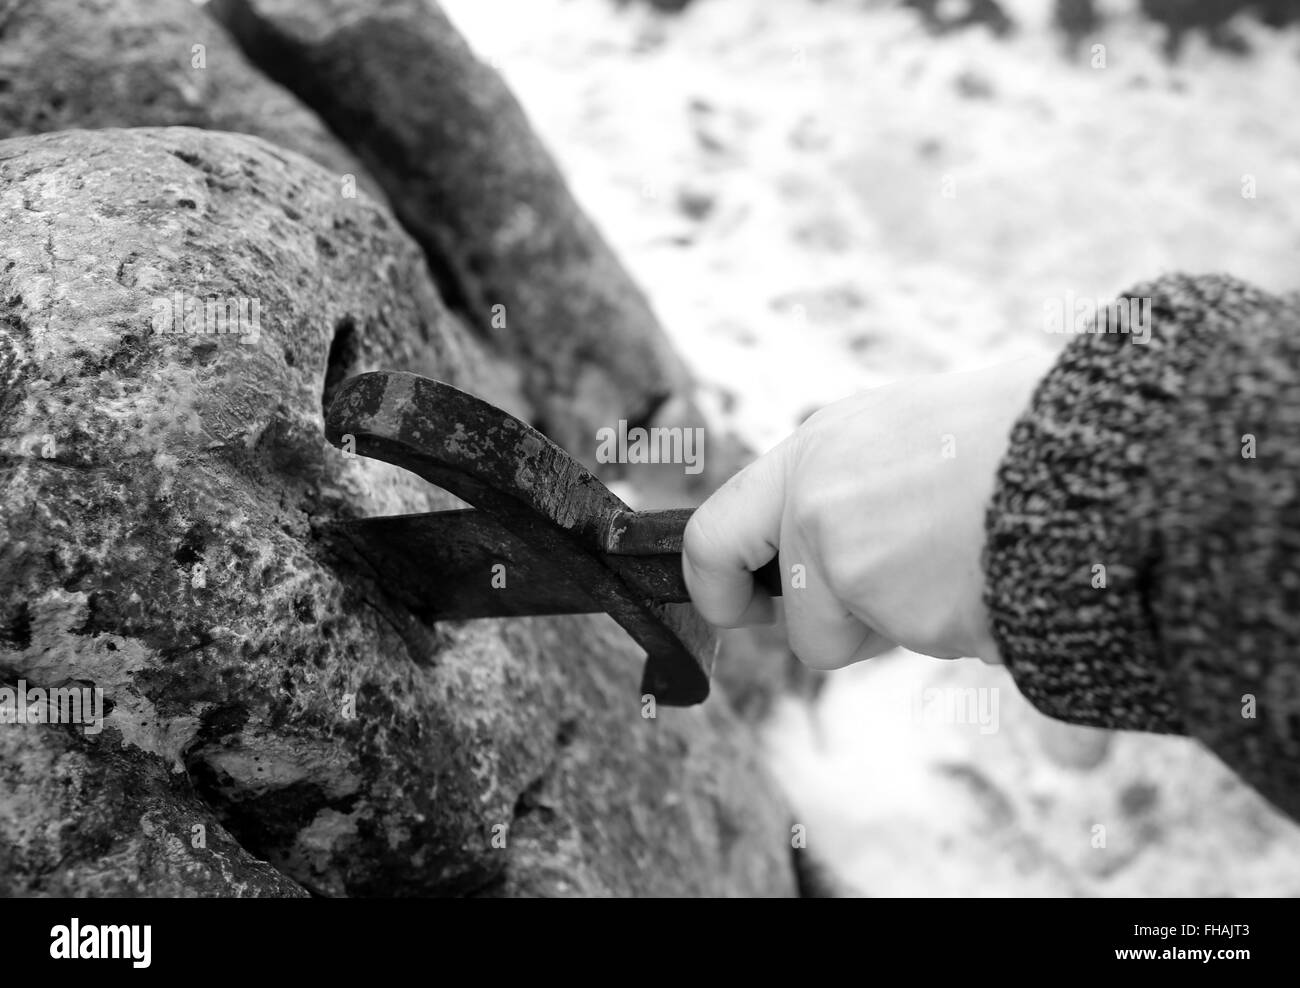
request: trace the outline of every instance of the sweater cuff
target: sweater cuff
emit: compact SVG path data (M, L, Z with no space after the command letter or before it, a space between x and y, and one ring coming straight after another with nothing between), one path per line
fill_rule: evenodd
M1179 428L1179 411L1189 378L1245 316L1276 300L1233 278L1171 275L1133 288L1117 301L1144 331L1117 332L1115 319L1095 321L1090 330L1074 338L1036 389L1030 407L1014 426L987 515L984 553L985 597L994 641L1019 690L1042 712L1057 719L1091 726L1175 733L1187 733L1150 607L1149 581L1162 555L1158 530L1150 515L1161 504L1161 482L1149 470L1149 456Z

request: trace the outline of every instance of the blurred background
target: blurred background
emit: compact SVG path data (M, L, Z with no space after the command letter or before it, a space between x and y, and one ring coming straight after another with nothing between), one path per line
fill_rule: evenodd
M769 448L816 408L867 386L1054 350L1064 339L1044 332L1044 302L1071 294L1102 299L1167 271L1227 271L1275 291L1300 290L1300 3L1169 0L910 0L442 0L477 52L504 74L585 206L643 287L698 380L714 431L753 451ZM729 641L721 673L763 733L768 760L788 792L826 892L875 895L1288 895L1300 893L1300 832L1189 739L1089 731L1047 721L1026 705L1001 669L895 653L829 676L793 671L777 635L756 632Z

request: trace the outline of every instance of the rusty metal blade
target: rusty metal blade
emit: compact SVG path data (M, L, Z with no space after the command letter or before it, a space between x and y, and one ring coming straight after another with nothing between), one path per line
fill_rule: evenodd
M542 558L490 516L474 509L340 521L323 526L322 533L344 554L369 566L387 592L418 616L429 621L603 612L601 607L579 587L555 574L549 560Z
M381 578L387 590L415 614L427 620L452 620L540 615L599 613L604 610L578 585L557 573L552 559L541 555L485 512L470 509L350 520L326 524L322 530L345 554L368 565ZM681 604L690 602L681 571L681 534L693 508L623 513L615 519L606 542L605 561L646 604ZM775 560L755 574L760 584L771 596L781 594L778 565Z

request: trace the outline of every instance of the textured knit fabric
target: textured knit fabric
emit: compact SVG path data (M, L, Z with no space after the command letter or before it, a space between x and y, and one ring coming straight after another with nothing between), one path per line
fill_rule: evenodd
M1075 337L1043 380L1013 431L986 520L985 593L995 641L1019 689L1044 713L1062 720L1095 726L1186 734L1197 737L1278 806L1300 819L1300 305L1227 277L1169 276L1127 292L1123 299L1151 299L1151 334L1146 345L1123 333L1091 333Z

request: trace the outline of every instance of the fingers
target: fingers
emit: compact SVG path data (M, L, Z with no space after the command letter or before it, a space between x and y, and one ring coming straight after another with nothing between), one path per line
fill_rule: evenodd
M787 511L781 527L780 552L783 570L783 604L790 647L803 664L819 670L837 669L879 653L883 640L849 611L830 590L817 553L797 524L793 523Z
M683 536L683 573L686 586L697 609L710 623L727 628L773 619L773 601L756 588L751 573L776 555L785 500L787 440L732 477L693 514Z
M816 549L787 515L787 459L792 449L788 440L734 476L693 514L683 537L683 576L696 609L712 624L729 628L773 619L775 603L756 586L751 573L780 553L782 558L783 607L790 646L802 662L816 669L836 669L874 656L894 645L854 616L832 593Z

